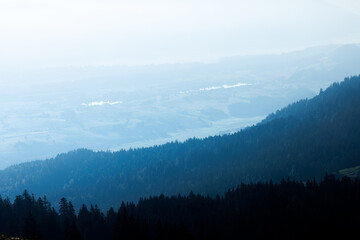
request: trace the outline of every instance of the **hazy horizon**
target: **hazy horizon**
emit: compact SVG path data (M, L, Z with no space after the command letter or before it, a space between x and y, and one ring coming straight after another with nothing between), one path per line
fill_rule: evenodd
M354 0L340 1L332 0L310 1L236 1L232 0L220 1L170 1L156 0L151 2L139 0L133 1L94 0L90 1L78 0L70 1L21 0L17 1L1 0L0 5L0 31L2 31L0 64L1 68L15 68L81 66L124 65L128 66L171 63L200 62L213 62L225 57L234 56L273 54L285 53L310 47L333 44L360 43L360 33L356 30L360 23L360 3Z

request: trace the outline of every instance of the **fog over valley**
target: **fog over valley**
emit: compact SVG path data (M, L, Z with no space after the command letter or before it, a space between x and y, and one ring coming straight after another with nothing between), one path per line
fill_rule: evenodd
M55 156L60 153L80 148L86 148L96 150L114 150L149 146L177 140L183 141L189 138L229 133L258 122L270 113L294 101L304 98L310 98L319 92L320 88L326 88L329 84L346 76L357 74L360 63L360 45L327 45L283 54L269 55L244 56L225 58L213 63L196 63L170 64L124 67L119 66L87 67L54 67L22 69L17 71L10 68L1 73L6 82L1 82L0 97L1 116L0 121L1 142L0 147L0 168L25 161L43 159Z

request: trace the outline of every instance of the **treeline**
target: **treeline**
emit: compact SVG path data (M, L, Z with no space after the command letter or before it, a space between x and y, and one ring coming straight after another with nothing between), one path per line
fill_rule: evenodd
M25 189L39 196L47 195L50 202L54 204L62 197L66 197L78 208L83 204L97 203L101 209L107 209L111 206L118 208L121 201L136 201L141 197L163 194L170 195L179 193L186 194L191 191L205 195L215 196L218 192L223 192L241 182L245 183L272 180L276 182L288 177L299 180L315 177L319 180L323 178L326 172L338 174L340 170L360 166L360 76L355 76L334 84L312 99L306 99L293 104L269 116L266 120L259 124L228 135L208 137L204 139L190 139L182 143L174 142L151 147L110 152L98 152L82 149L59 155L53 159L21 164L0 171L0 194L13 198Z
M76 215L73 205L64 198L60 200L58 213L45 198L36 199L26 191L11 203L8 199L0 199L0 234L19 236L29 239L82 239L87 240L94 239L152 239L157 240L168 239L312 239L316 238L323 239L327 237L344 239L358 236L358 230L360 222L360 182L346 177L339 179L332 175L327 175L319 184L314 180L304 182L284 180L277 184L271 182L261 182L254 184L242 184L233 189L228 190L224 195L213 197L197 195L191 193L185 197L180 195L169 197L162 195L155 197L140 199L137 204L132 203L122 203L120 208L116 211L110 208L105 214L96 206L87 207L83 205Z

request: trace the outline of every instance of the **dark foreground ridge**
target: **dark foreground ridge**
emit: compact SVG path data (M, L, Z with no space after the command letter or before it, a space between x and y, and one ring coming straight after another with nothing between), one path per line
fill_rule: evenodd
M183 143L174 142L152 147L111 152L95 152L83 149L59 155L53 159L20 164L0 171L0 195L13 198L25 189L39 196L47 195L49 201L53 204L64 196L73 203L78 210L82 203L97 203L102 210L107 209L111 206L118 208L121 201L136 201L141 197L163 194L167 195L195 193L213 196L235 186L240 182L246 183L272 180L277 183L283 178L289 177L296 180L304 180L313 178L322 179L326 172L338 175L359 176L360 152L360 76L355 76L334 84L314 98L302 100L272 114L259 124L232 134L210 137L203 139L190 139Z
M315 180L303 182L283 180L277 185L271 182L261 182L254 184L243 184L226 192L224 196L212 198L191 193L187 196L177 196L167 197L163 195L141 199L137 204L131 203L122 203L117 212L110 208L105 215L97 207L92 205L88 208L84 204L76 216L72 203L63 198L60 202L59 214L45 199L32 197L25 191L22 196L17 196L13 203L6 199L0 199L0 232L13 236L22 236L29 239L82 239L86 240L97 239L152 239L156 240L169 239L317 239L333 238L345 239L358 235L358 229L360 222L360 182L347 177L339 179L332 175L327 175L319 184Z

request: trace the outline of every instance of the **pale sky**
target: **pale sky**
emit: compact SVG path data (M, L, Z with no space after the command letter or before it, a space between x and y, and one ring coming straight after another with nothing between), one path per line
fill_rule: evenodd
M204 62L213 61L226 56L272 53L280 53L312 46L345 43L360 43L360 1L356 0L291 0L259 0L127 0L0 0L0 67L21 67L109 65L133 65L199 61Z

